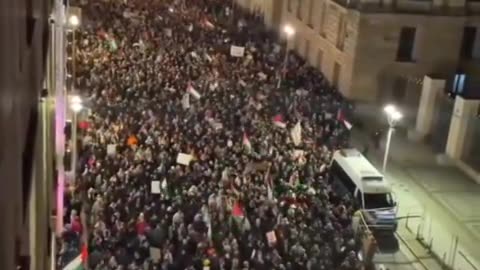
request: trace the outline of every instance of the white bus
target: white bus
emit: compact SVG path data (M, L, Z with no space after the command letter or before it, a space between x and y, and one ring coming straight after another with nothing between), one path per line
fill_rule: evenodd
M386 230L394 232L397 226L396 215L396 203L393 197L391 187L380 172L356 149L345 149L334 152L330 170L331 174L334 179L333 186L338 194L344 197L347 193L367 215L366 218L368 223L379 230Z

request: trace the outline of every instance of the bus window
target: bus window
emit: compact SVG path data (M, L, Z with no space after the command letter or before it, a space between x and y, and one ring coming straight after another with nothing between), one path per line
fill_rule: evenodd
M362 177L362 181L382 181L383 179L383 177L376 177L378 176L373 177L369 176L370 177Z
M362 194L359 189L356 189L355 192L355 202L358 207L363 208L362 195Z
M331 174L335 177L336 181L338 181L352 194L353 194L356 188L356 187L354 183L346 173L336 161L335 160L332 164L331 169Z
M392 197L390 193L381 193L375 194L369 193L371 194L364 194L365 204L365 208L368 209L386 208L394 206L393 205L393 201Z

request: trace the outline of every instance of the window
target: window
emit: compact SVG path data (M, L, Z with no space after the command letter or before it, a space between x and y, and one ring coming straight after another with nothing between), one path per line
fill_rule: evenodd
M307 25L311 28L313 28L313 13L315 0L310 0L309 4L308 15L308 20Z
M463 34L461 49L461 58L466 59L472 59L473 55L474 45L476 37L476 33L477 29L474 27L466 26L468 27L464 27Z
M325 36L325 32L324 27L325 29L325 24L327 13L327 4L324 2L322 6L321 14L320 19L320 26L319 24L320 34L321 36Z
M370 194L366 193L368 194L364 194L365 204L365 208L367 209L371 209L386 208L394 206L393 199L390 193L386 193Z
M317 58L317 66L320 71L322 70L322 63L323 53L322 49L318 49Z
M457 73L454 78L453 87L451 94L455 95L459 94L460 95L463 93L465 85L465 81L466 77L465 73Z
M335 181L334 186L337 190L336 191L340 193L344 193L342 195L350 193L351 194L353 194L356 188L356 185L339 164L335 161L332 164L330 171Z
M337 48L341 50L345 49L344 48L345 39L346 27L346 21L345 14L341 14L340 17L338 25L337 40Z
M408 62L413 60L413 52L415 40L416 30L416 28L412 27L403 27L401 30L397 54L397 61L404 62Z
M292 0L288 0L287 3L287 8L288 12L292 12Z
M338 88L339 84L339 81L341 73L341 65L337 62L335 62L333 73L333 77L332 82L335 87Z
M302 17L302 10L303 0L296 0L298 1L297 4L297 18L300 20L304 19Z

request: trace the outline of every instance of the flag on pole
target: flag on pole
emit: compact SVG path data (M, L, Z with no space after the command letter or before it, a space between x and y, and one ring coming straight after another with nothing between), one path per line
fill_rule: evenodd
M347 121L345 117L342 109L340 108L337 113L337 121L342 122L349 131L353 126L349 121Z
M302 129L300 120L292 129L291 132L291 136L295 146L296 146L300 145L302 140L301 133Z
M81 250L81 254L79 255L73 260L64 267L63 270L82 270L86 269L85 265L86 265L88 257L88 249L86 245L84 244L83 243Z
M185 93L182 98L182 101L181 101L183 109L187 109L190 108L190 104L189 95L190 97L189 93Z
M345 120L344 119L343 123L348 130L350 130L353 126L349 121Z
M274 116L273 120L273 124L278 127L282 128L286 128L286 125L283 120L283 116L280 114L276 114L278 115Z
M187 87L187 92L197 99L200 99L201 97L200 93L194 89L192 85L190 83Z
M241 204L237 201L235 201L232 208L232 216L235 217L244 217L244 212L241 206Z
M216 28L214 27L216 26L207 19L205 19L204 24L207 28L212 29Z
M81 256L82 264L85 264L87 262L88 256L88 248L86 244L83 244L82 247L81 252Z
M250 141L246 133L244 133L243 136L243 144L246 148L248 152L250 152L252 148L251 145Z

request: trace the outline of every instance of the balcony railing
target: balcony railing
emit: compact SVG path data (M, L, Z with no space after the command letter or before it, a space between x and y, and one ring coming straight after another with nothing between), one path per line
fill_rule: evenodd
M337 4L342 7L349 9L354 9L362 12L375 13L395 13L418 14L454 15L475 14L480 14L480 1L467 1L466 6L454 7L443 5L434 5L433 0L332 0Z

